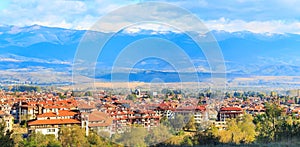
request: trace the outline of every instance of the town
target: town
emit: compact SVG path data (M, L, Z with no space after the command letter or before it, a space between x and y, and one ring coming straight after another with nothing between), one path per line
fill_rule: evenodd
M30 138L33 134L52 135L56 140L60 138L62 128L79 126L81 130L84 130L82 135L88 136L93 133L105 138L112 139L116 136L131 132L129 128L143 128L148 132L162 125L168 126L172 130L176 132L170 135L178 136L179 132L199 132L205 134L210 130L214 129L220 132L225 131L229 131L232 124L232 120L241 120L247 116L251 116L253 123L259 124L259 120L258 116L268 116L268 110L273 106L277 106L280 111L278 115L293 119L289 123L293 126L299 126L300 102L300 95L294 96L280 95L273 91L268 94L261 92L247 91L249 92L238 91L225 93L223 99L214 98L213 92L207 90L197 94L197 97L187 98L180 90L164 89L159 92L152 92L142 89L133 89L129 94L114 94L110 91L103 90L82 92L80 91L44 91L39 88L35 88L29 91L26 88L22 91L15 91L4 89L0 91L0 116L5 124L5 131L9 131L20 134L23 139ZM223 143L234 142L238 144L243 143L253 143L256 137L262 135L257 132L252 135L251 140L247 140L248 136L236 141L232 135L233 140L226 141L220 136L219 142ZM278 139L276 136L271 136L270 141ZM277 123L273 122L273 127L277 127ZM257 129L260 127L256 126L251 129ZM166 137L163 141L169 141ZM295 127L297 131L300 127ZM158 144L162 142L154 142ZM22 129L23 131L16 131Z

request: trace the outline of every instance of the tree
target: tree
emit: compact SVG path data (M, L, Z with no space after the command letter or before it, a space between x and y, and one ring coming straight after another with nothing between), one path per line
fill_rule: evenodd
M13 140L14 144L14 146L18 146L16 147L21 146L22 142L24 141L22 135L23 134L12 134L12 136L11 136Z
M33 133L26 139L22 141L20 146L29 146L44 147L48 146L55 147L61 147L61 145L59 141L57 140L56 139L54 135L43 135L42 133L38 132L37 133Z
M193 146L193 144L192 137L190 136L185 136L181 144L183 146Z
M230 92L226 92L225 94L225 98L232 98L232 94Z
M280 135L277 134L282 131L280 128L284 122L282 121L284 121L282 113L282 109L276 104L271 103L267 103L265 107L266 107L266 113L261 115L256 116L254 121L257 127L257 132L259 132L259 137L258 135L259 141L267 143L278 139L276 138Z
M131 130L122 134L120 134L121 136L116 140L117 142L122 144L126 146L146 146L145 140L146 134L147 132L145 128L137 127L138 128L133 127L132 129L131 127Z
M127 95L126 99L129 100L135 101L137 97L135 96L137 95L132 94L128 94L130 95Z
M171 133L170 132L169 128L167 128L167 127L163 125L160 125L156 127L151 130L150 131L148 135L147 135L145 140L146 140L147 145L154 145L158 143L160 143L172 137Z
M76 126L68 127L62 127L60 130L59 135L59 139L63 147L64 146L71 146L69 147L78 146L82 146L80 147L88 146L88 141L86 137L85 136L85 130L81 128L79 127L81 126L74 125Z
M199 145L215 145L219 143L219 138L218 134L219 132L218 128L217 128L213 125L211 125L208 129L203 132L197 132L195 136L195 138L197 141L196 143Z
M191 131L195 131L196 129L194 116L191 116L186 126L184 127L188 130Z
M239 118L232 119L228 121L228 128L225 130L214 130L214 132L212 134L216 137L218 137L220 142L225 143L231 143L238 144L242 143L247 144L254 142L257 134L255 130L255 126L253 122L253 118L251 115L247 114L246 114L242 117L241 121Z
M231 143L240 144L240 142L243 138L241 129L240 129L236 120L237 119L232 119L228 122L228 126L227 130L222 130L220 133L220 142L227 143Z
M241 92L234 92L234 97L241 98L243 95Z
M13 138L12 140L11 136L13 132L6 129L6 122L2 119L0 119L0 146L3 147L9 147L13 146Z
M175 118L171 119L170 120L170 126L176 131L177 131L181 130L184 126L185 122L184 124L184 116L180 115L176 115Z
M173 136L164 142L165 146L180 146L182 142L182 136Z
M88 137L87 138L89 143L91 147L104 146L105 146L104 142L102 141L101 137L96 134L92 132L90 132Z
M246 114L242 117L242 121L240 121L238 125L241 130L243 134L243 138L242 142L247 144L250 143L254 142L257 135L257 132L255 130L256 127L254 123L253 122L253 118L250 114Z
M84 95L87 96L92 96L94 94L90 91L87 91L87 93L86 91Z

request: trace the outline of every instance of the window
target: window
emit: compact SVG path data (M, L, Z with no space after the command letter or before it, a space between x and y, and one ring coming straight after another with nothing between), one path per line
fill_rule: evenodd
M55 132L55 129L47 129L47 132L50 133Z

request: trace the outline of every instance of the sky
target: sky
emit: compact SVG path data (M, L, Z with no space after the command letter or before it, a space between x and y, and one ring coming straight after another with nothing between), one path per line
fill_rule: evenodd
M222 30L230 32L243 31L249 31L255 33L291 33L300 34L300 0L159 0L159 2L169 3L185 9L189 11L196 16L211 30ZM21 27L33 25L35 24L44 26L65 28L70 29L88 29L102 17L109 14L111 12L131 4L135 4L148 1L142 0L28 0L24 1L18 0L0 0L0 25L12 25ZM181 14L176 14L176 10L171 10L161 9L158 5L156 9L146 10L146 13L150 13L156 17L159 17L163 15L170 15L170 19L176 20L176 16ZM123 18L121 13L113 23L116 24L122 24L122 21L129 21L129 18ZM127 14L132 12L132 16L141 13L145 13L145 10L133 11L128 10ZM194 23L187 19L186 22L192 24Z

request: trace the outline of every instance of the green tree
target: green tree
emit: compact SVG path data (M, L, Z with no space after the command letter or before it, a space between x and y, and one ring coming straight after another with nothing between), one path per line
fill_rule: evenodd
M193 144L192 137L190 136L185 136L183 139L183 141L181 143L182 146L193 146Z
M88 137L87 138L89 143L91 147L104 146L105 146L105 142L103 142L103 141L100 136L99 136L93 132L90 132Z
M130 94L126 96L126 99L129 100L135 101L137 97L136 96L135 94Z
M38 147L46 147L48 146L55 147L53 146L57 147L61 146L60 142L57 140L56 139L54 135L43 135L43 134L39 132L37 133L33 133L26 139L22 142L20 146L25 146L25 147L29 146L29 147L33 146Z
M2 119L0 119L0 146L3 147L9 147L13 146L13 138L12 140L11 136L13 132L6 129L6 124L4 120Z
M87 96L92 96L94 94L90 91L87 91L87 93L86 91L84 95Z
M257 127L257 132L259 132L259 136L258 137L259 141L267 143L272 141L277 140L278 134L278 133L282 131L280 127L284 122L284 117L282 114L282 109L276 104L270 103L265 104L266 110L265 114L259 115L256 116L254 121Z

